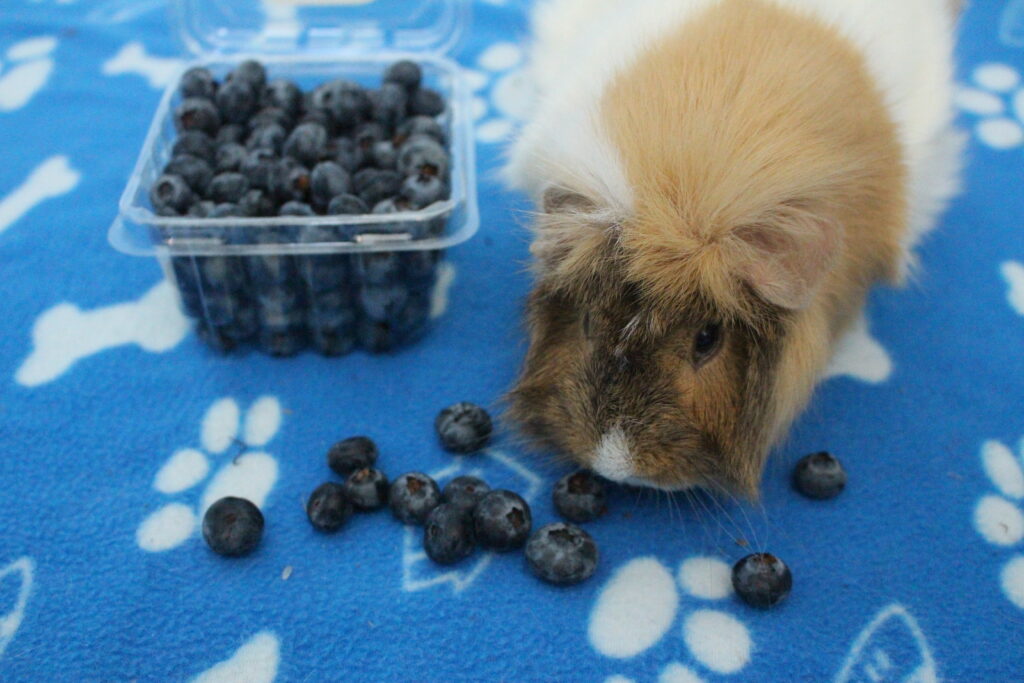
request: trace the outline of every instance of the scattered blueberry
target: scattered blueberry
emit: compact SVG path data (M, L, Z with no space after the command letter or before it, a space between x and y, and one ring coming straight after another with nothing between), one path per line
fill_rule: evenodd
M284 155L289 156L307 166L315 165L328 145L328 133L322 125L310 122L306 122L299 125L293 130L284 143L283 151Z
M246 176L240 173L228 173L216 174L209 184L208 197L218 203L228 202L233 203L239 202L251 186Z
M365 511L377 510L387 504L389 488L389 483L385 475L379 470L371 468L363 468L355 471L348 477L344 485L347 495L358 510Z
M334 532L341 528L353 514L353 505L347 496L343 487L337 483L327 482L322 484L311 494L306 507L307 515L311 524L319 531L328 532Z
M243 146L237 143L227 143L217 148L215 159L216 173L229 172L239 172L249 151Z
M214 159L215 151L215 145L213 140L204 132L197 130L185 131L179 135L172 148L172 156L177 156L185 154L201 158L209 162Z
M414 62L407 60L403 60L394 63L386 70L382 80L386 83L394 83L399 85L409 92L411 92L419 88L422 80L422 70L420 66Z
M448 154L439 142L432 137L425 135L416 135L409 138L400 148L397 164L398 170L404 176L418 174L445 177L447 173L449 161Z
M557 585L571 585L580 583L594 574L599 558L598 549L592 537L584 530L574 525L565 523L553 523L538 529L530 538L526 546L525 554L528 565L533 573L542 580Z
M161 175L150 189L150 199L154 207L159 210L166 209L172 211L175 215L186 212L196 197L184 179L176 175Z
M194 67L187 70L183 75L180 81L179 88L181 94L183 98L188 98L193 97L200 98L213 99L217 90L217 83L209 70L202 67Z
M195 130L203 132L209 135L215 135L221 124L220 116L214 104L209 99L192 97L181 101L175 112L175 123L178 130L182 132Z
M581 470L564 476L556 483L553 493L553 502L556 509L562 516L573 522L580 523L592 521L606 512L606 504L607 498L604 484L589 471Z
M425 208L438 201L444 199L447 194L447 188L443 180L438 176L419 173L407 177L403 183L401 190L401 196L408 201L413 209Z
M766 553L759 553L746 556L735 564L732 571L732 584L737 593L748 605L764 609L773 607L786 598L792 587L792 574L787 565L777 557Z
M234 497L226 497L218 500L209 507L204 515L202 530L205 541L213 551L223 556L236 557L248 554L259 544L264 528L264 517L256 505L245 499Z
M486 446L491 437L493 429L492 421L488 413L481 407L468 402L459 402L440 411L435 420L435 429L444 448L455 453L472 453Z
M440 503L440 492L435 481L425 474L418 472L411 472L398 477L392 484L389 491L389 505L395 517L400 521L406 524L423 524L432 510Z
M442 491L442 501L452 505L462 510L466 513L470 513L484 496L490 492L490 487L486 482L477 477L465 475L454 478L446 484Z
M246 83L257 92L261 92L266 84L266 73L264 67L258 62L254 60L246 60L237 65L226 77L226 82L242 81Z
M478 543L483 547L500 552L508 551L522 546L529 536L532 524L532 514L529 506L523 498L512 491L498 489L489 492L482 497L473 510L474 533Z
M371 439L365 436L354 436L335 443L328 452L327 457L328 466L336 473L346 477L354 471L373 467L378 457L379 453L377 446Z
M793 474L793 485L802 494L810 498L822 500L838 496L845 487L847 479L846 473L839 460L827 452L819 452L804 457L797 462Z
M257 104L256 95L251 84L238 80L226 82L218 89L215 100L222 121L229 123L243 123L248 120Z
M410 95L409 110L413 115L419 115L433 117L441 115L446 109L444 98L438 92L425 88L420 88Z
M192 190L200 195L204 195L213 177L213 170L207 162L201 158L186 154L182 154L172 158L164 168L163 173L178 176L185 180Z
M312 203L322 209L326 208L334 197L349 193L352 188L351 177L340 165L331 161L324 161L315 166L311 174L310 195Z
M450 504L439 504L431 511L425 521L423 546L428 557L438 564L447 565L455 564L472 554L474 549L473 532L471 521L462 509Z

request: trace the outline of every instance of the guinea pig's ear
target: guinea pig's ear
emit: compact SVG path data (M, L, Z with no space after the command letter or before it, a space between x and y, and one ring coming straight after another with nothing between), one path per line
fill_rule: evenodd
M810 303L816 290L823 281L835 262L842 244L841 227L832 220L797 204L784 204L753 224L740 227L734 233L745 249L740 270L741 276L759 296L770 303L786 309L803 309Z
M568 275L588 270L605 243L606 238L601 229L604 225L605 218L591 199L579 193L560 187L551 186L543 192L540 203L542 210L537 216L534 227L534 239L530 249L542 273Z
M541 204L543 211L548 214L563 213L586 213L594 210L594 204L588 198L583 195L560 186L548 186L543 192Z

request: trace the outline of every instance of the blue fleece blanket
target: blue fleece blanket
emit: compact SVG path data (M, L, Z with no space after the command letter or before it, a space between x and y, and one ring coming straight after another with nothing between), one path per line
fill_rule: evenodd
M527 3L515 0L479 0L472 29L455 50L475 89L483 230L451 255L447 310L427 339L395 355L274 360L255 353L219 357L196 341L153 261L120 255L107 245L106 231L162 89L181 61L162 0L4 0L0 25L0 681L578 680L583 681L1024 681L1024 159L1024 1L976 0L964 19L959 72L962 125L972 138L965 192L922 248L923 276L908 290L878 292L790 440L769 465L760 507L614 492L607 516L588 526L602 550L599 570L589 582L568 590L548 587L527 574L521 554L478 554L452 569L435 568L421 553L417 536L384 513L357 517L339 536L318 535L306 521L302 501L329 474L323 453L339 437L365 432L378 440L386 472L475 473L529 497L538 524L554 520L549 487L564 470L527 455L505 434L485 454L455 459L436 445L431 422L440 406L462 398L493 406L512 380L524 350L519 313L527 288L524 201L494 181L502 142L523 115L522 41ZM226 492L241 493L262 505L268 524L261 548L246 560L226 561L211 554L197 532L197 510ZM753 548L770 549L791 565L796 582L790 599L773 612L749 609L730 593L728 567ZM848 490L832 503L809 502L790 491L787 475L798 456L824 447L840 455L850 474Z

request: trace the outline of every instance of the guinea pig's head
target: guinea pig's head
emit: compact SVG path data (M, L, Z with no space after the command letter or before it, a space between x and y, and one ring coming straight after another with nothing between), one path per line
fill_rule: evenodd
M510 417L535 441L612 480L670 490L700 486L755 498L768 450L809 396L828 343L828 324L808 310L835 255L838 234L806 207L785 205L756 221L707 235L676 229L670 237L654 235L667 217L645 215L619 221L582 194L548 191L532 251L536 259L536 284L528 303L530 346L519 381L510 394Z

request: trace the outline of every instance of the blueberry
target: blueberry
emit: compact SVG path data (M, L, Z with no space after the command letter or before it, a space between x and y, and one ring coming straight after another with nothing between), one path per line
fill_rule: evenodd
M224 124L218 131L214 140L216 146L221 146L229 143L244 144L248 134L248 128L240 124Z
M236 203L226 202L217 204L209 216L211 218L245 217L244 213Z
M804 457L798 461L793 472L792 482L794 487L802 494L807 497L821 500L828 499L838 496L845 488L847 476L839 460L827 452L819 452Z
M379 202L397 195L401 188L402 178L397 172L370 168L365 168L352 176L354 194L358 195L368 206L376 206Z
M386 132L380 123L373 121L368 121L356 127L353 133L352 138L356 145L358 147L368 154L372 152L372 147L378 142L382 141L387 137Z
M251 187L267 191L272 190L274 179L278 172L279 166L279 161L273 151L268 149L257 148L249 151L241 165L240 171L249 181Z
M777 557L766 553L759 553L746 556L737 562L732 569L732 584L736 592L748 605L764 609L773 607L787 597L792 587L792 575L787 565Z
M370 211L366 204L359 197L349 194L343 194L334 197L328 205L326 212L329 215L355 215L366 214Z
M259 345L269 355L280 358L293 356L303 349L305 341L301 329L294 326L287 327L261 327L259 335Z
M284 145L288 135L284 127L276 123L270 123L253 128L246 141L246 147L251 150L260 149L264 149L270 151L276 155L280 153Z
M164 175L176 175L185 180L192 190L201 195L205 193L213 177L213 170L205 160L191 155L182 154L172 158L165 167L163 171Z
M213 99L217 90L217 83L209 70L202 67L192 67L185 72L182 77L179 84L179 90L183 98L188 98L193 97L200 98Z
M454 564L471 555L474 549L473 531L471 521L462 509L450 504L440 504L432 510L426 519L424 529L423 546L428 557L436 563L444 565Z
M449 163L449 156L443 147L432 137L425 135L416 135L409 138L400 148L397 164L398 171L404 176L410 176L416 174L446 177Z
M257 98L252 86L245 82L236 80L227 82L218 89L215 100L222 122L242 124L246 122L252 114L257 104Z
M347 495L358 510L365 511L377 510L387 504L389 487L389 483L385 475L379 470L371 468L364 468L355 471L348 477L344 485Z
M356 470L370 468L376 463L379 453L377 446L371 439L365 436L354 436L335 443L328 452L327 457L328 466L339 475L347 476Z
M175 112L175 123L178 131L182 132L196 130L212 135L216 134L221 122L217 109L211 101L203 98L187 98L180 103Z
M251 130L271 124L276 124L286 130L293 128L293 117L283 109L276 107L264 107L251 116L248 120L248 125Z
M592 537L584 530L574 525L565 523L553 523L538 529L531 537L526 545L525 553L528 565L533 573L542 580L557 585L571 585L580 583L594 574L599 558L598 549Z
M384 83L379 90L372 92L370 98L372 105L372 118L387 131L393 131L406 117L408 109L409 95L404 87L395 83Z
M334 131L334 125L328 113L319 109L308 109L303 112L295 124L298 125L309 123L313 123L321 126L326 130L330 132Z
M308 122L299 125L293 130L284 143L283 154L292 158L307 166L315 165L327 148L328 136L326 129L320 124Z
M229 173L216 174L210 182L208 190L208 197L218 203L230 202L235 203L241 200L250 187L247 177L240 173Z
M359 292L359 302L361 309L365 316L373 320L380 321L392 320L404 307L408 298L408 288L402 283L394 282L389 284L375 285L364 285Z
M522 546L529 536L532 524L532 514L529 506L523 498L512 491L498 489L489 492L482 497L472 512L475 536L479 544L483 547L500 552L505 552Z
M342 486L332 482L327 482L322 484L311 494L306 507L308 519L315 529L324 532L334 532L338 530L346 523L353 513L353 504L349 499Z
M400 146L411 137L418 135L423 135L435 139L439 144L444 145L446 141L446 136L443 129L439 123L433 118L425 116L413 116L406 119L396 130L394 141L395 146Z
M238 205L243 215L250 217L265 217L275 215L277 212L276 206L272 199L264 190L258 189L251 189L239 200Z
M423 524L432 510L440 504L440 492L435 481L425 474L418 472L411 472L398 477L392 484L389 491L389 505L394 516L400 521L406 524Z
M177 156L185 154L201 158L209 162L214 159L215 151L215 145L212 139L204 132L197 130L192 130L181 133L173 144L172 151L172 156Z
M553 502L556 509L564 518L577 523L589 522L599 517L606 512L606 504L607 498L604 484L590 472L584 470L580 470L564 476L556 483L553 493Z
M208 200L203 200L195 203L187 210L187 215L191 217L204 218L210 217L216 208L216 203Z
M266 84L266 73L264 67L258 62L254 60L246 60L237 65L226 77L226 82L234 82L238 81L246 83L257 92L261 92Z
M217 173L228 172L239 172L248 151L244 146L236 143L228 143L218 147L215 159L215 166Z
M374 166L380 169L394 170L397 165L397 158L398 154L394 144L390 141L385 140L375 143L372 148L370 157Z
M282 205L278 211L278 216L314 216L317 214L310 205L303 202L292 200Z
M357 146L353 139L341 137L343 138L336 138L332 143L332 150L331 158L349 173L353 173L360 169L368 160L368 155L361 147Z
M204 515L202 529L204 539L213 551L223 556L236 557L248 554L259 544L264 528L264 518L258 507L248 500L235 497L226 497L220 499L208 508Z
M351 179L348 173L338 164L330 161L324 161L316 165L311 173L310 196L313 204L324 210L329 205L331 200L336 196L349 193L351 189Z
M176 175L161 175L150 189L150 199L155 209L160 210L169 210L176 214L181 214L188 210L195 200L195 196L188 184L184 179Z
M410 114L432 117L438 116L444 112L446 107L444 98L438 92L424 88L420 88L411 95L409 103L409 110Z
M323 84L314 90L310 97L310 106L328 113L336 127L343 130L353 127L370 114L371 104L365 89L357 83L348 80L338 79Z
M422 79L422 70L419 65L414 62L407 60L403 60L394 63L386 69L383 79L384 83L394 83L399 85L409 92L413 91L420 87Z
M274 174L271 179L271 190L279 201L286 202L294 200L305 202L308 196L310 184L310 175L308 169L298 164L290 158L281 159Z
M446 484L442 492L442 501L452 505L462 510L466 513L470 513L484 496L490 491L489 485L480 478L472 476L460 476L453 479Z
M413 209L418 210L429 206L438 201L445 199L448 193L446 185L439 176L419 173L407 177L403 183L401 190L401 197L407 200Z
M467 402L460 402L444 408L436 417L434 425L443 447L448 451L465 454L480 450L489 442L493 429L492 421L488 413L480 406Z
M281 109L293 118L297 117L302 107L302 93L299 87L291 81L284 79L275 79L268 82L261 95L260 104L264 107L272 107Z

